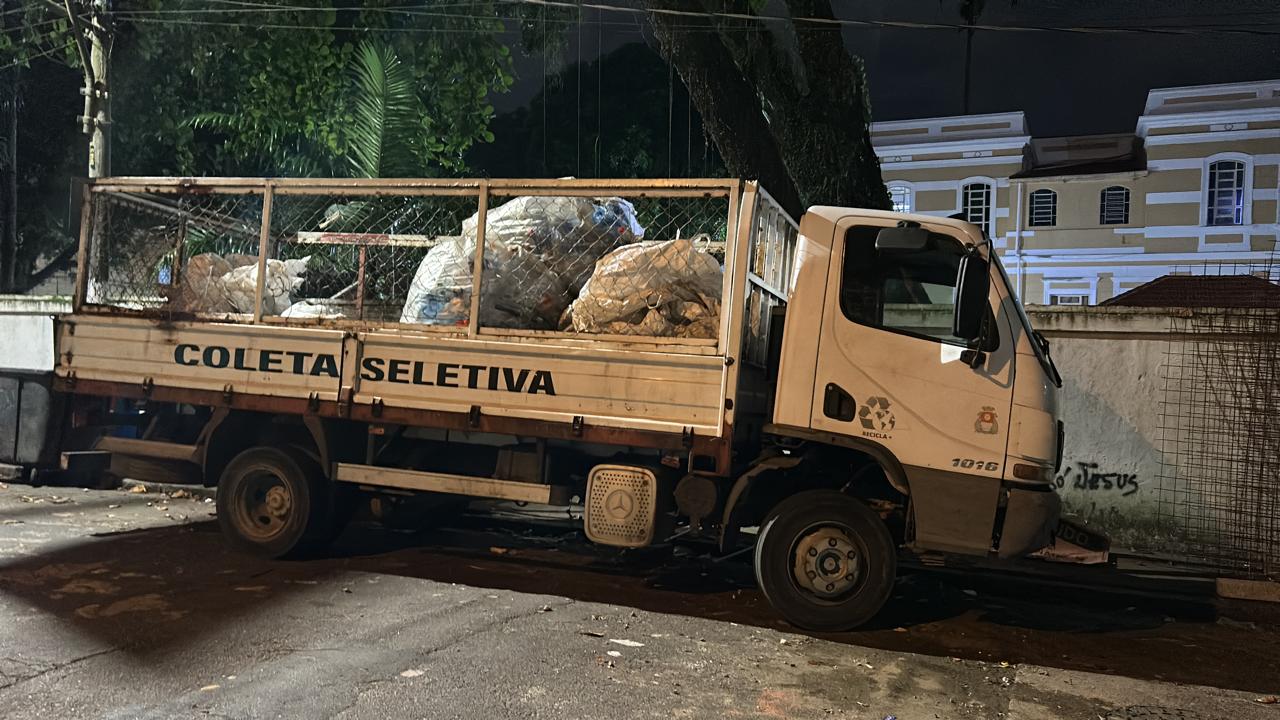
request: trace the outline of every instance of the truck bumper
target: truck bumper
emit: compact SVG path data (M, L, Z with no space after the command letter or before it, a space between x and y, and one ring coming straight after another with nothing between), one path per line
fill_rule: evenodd
M1023 557L1051 544L1058 526L1061 512L1061 499L1051 488L1031 489L1014 487L1008 489L1008 498L998 553L1002 560Z

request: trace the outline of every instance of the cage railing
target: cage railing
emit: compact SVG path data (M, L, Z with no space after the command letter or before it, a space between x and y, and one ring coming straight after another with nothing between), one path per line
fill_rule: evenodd
M178 319L370 329L393 328L465 335L577 337L713 348L723 341L721 319L731 287L737 211L744 185L737 180L459 180L164 178L108 178L86 186L75 308L83 312L114 312ZM778 287L770 269L769 288ZM762 226L763 237L777 235Z

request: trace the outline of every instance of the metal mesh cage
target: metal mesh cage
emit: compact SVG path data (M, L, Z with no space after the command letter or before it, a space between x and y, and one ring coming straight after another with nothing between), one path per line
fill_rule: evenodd
M263 199L257 195L170 195L146 192L94 193L90 210L92 227L87 262L86 303L127 309L170 312L253 313L254 295L232 297L210 285L209 279L257 262Z
M84 306L109 306L152 315L214 316L226 321L412 327L453 332L535 333L660 337L693 344L718 342L725 284L725 251L740 187L735 181L600 181L113 179L91 186Z

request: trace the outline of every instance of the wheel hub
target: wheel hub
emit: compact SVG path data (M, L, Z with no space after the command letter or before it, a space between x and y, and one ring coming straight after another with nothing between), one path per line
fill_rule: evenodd
M233 507L234 511L241 519L239 524L245 534L259 541L269 540L281 532L286 526L293 511L293 497L288 487L278 476L270 472L259 472L251 477L243 484Z
M795 550L794 576L798 586L823 598L834 598L850 590L857 583L861 570L857 548L843 529L832 526L822 526L813 529L800 538Z
M277 518L282 518L287 516L291 508L291 499L287 490L282 486L274 486L267 491L264 504L267 512Z

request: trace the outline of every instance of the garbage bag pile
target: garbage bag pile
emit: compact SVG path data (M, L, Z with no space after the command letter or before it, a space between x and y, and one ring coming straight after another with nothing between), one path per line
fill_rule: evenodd
M258 275L258 258L253 255L204 253L190 257L183 269L180 284L172 302L174 308L187 312L210 313L253 313ZM310 256L298 259L283 260L267 259L262 312L267 315L281 315L293 305L292 297L303 282Z
M707 252L695 248L689 239L678 239L663 242L639 243L619 248L600 260L577 298L571 304L567 313L573 329L582 332L699 338L715 338L718 333L722 271L719 262Z
M712 255L694 248L689 240L644 243L645 230L638 222L633 205L620 197L599 200L577 197L517 197L487 213L480 322L487 327L572 330L580 332L715 338L718 325L721 268ZM441 325L468 324L478 215L463 221L461 236L442 238L419 263L401 314L401 322Z

